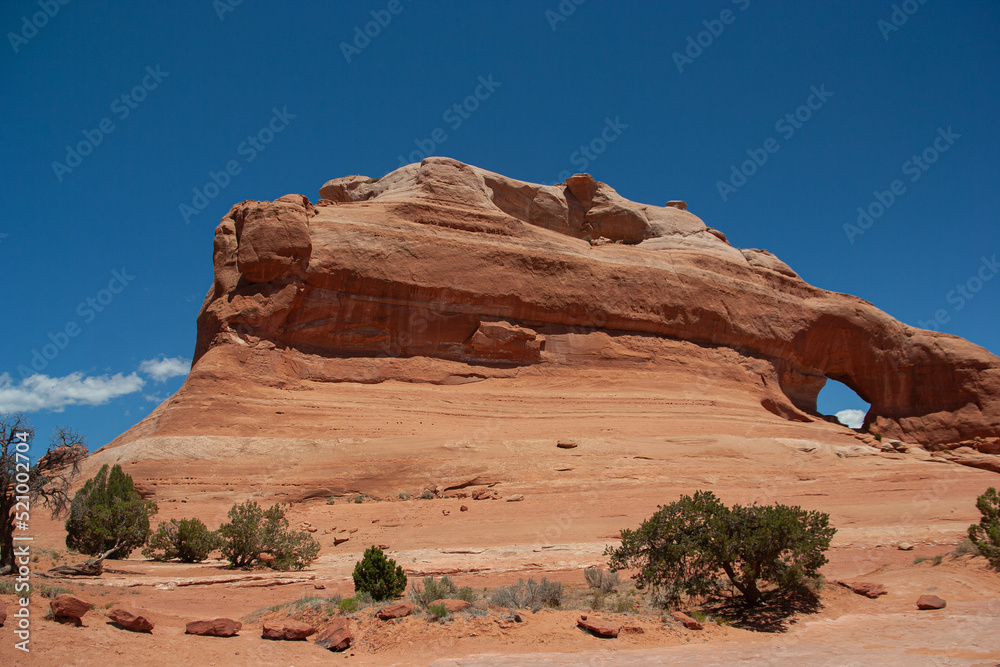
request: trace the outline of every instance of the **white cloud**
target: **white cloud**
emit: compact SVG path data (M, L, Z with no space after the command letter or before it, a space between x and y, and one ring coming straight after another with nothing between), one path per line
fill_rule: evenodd
M177 376L183 376L188 374L191 362L180 357L172 358L163 357L159 359L151 359L142 361L139 366L139 371L150 376L155 382L163 382L168 379Z
M855 409L845 409L834 414L840 423L852 428L858 429L862 426L866 415L866 411Z
M68 405L102 405L117 397L140 391L146 383L134 372L126 376L121 374L86 377L80 371L63 377L55 378L39 374L33 375L16 384L8 373L0 374L0 412L6 412L50 410L60 412Z

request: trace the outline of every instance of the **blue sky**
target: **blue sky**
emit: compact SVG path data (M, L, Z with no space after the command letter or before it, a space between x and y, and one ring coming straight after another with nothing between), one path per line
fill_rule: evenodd
M323 181L347 174L384 175L416 152L448 156L523 180L550 183L585 170L633 200L657 204L677 198L739 247L768 248L816 286L861 296L903 321L961 335L997 353L1000 279L994 281L1000 177L1000 4L993 2L770 2L735 0L688 2L381 0L349 3L213 0L154 2L10 0L0 8L0 154L4 211L0 219L0 250L4 256L3 310L7 315L0 355L0 410L27 406L43 444L55 423L73 425L97 448L131 426L179 387L194 346L196 314L212 279L213 228L234 202L302 193L314 200ZM849 393L823 392L820 407L826 412L865 407Z

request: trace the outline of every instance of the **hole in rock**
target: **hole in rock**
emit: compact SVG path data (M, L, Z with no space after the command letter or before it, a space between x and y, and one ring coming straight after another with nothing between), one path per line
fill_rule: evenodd
M865 401L854 391L843 383L828 378L826 384L820 392L817 399L817 411L824 415L832 415L841 423L853 428L860 428L870 407L869 403Z

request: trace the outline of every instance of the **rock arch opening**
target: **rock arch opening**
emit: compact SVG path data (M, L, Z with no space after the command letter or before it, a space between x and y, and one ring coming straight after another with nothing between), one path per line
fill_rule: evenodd
M841 423L852 428L859 429L863 426L866 415L870 409L871 405L845 384L827 377L826 383L820 391L817 398L817 410L820 414L833 416Z

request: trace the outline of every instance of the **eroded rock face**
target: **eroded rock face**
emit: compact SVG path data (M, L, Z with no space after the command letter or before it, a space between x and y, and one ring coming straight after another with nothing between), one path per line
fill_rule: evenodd
M553 187L522 182L445 158L427 158L376 180L354 175L326 183L316 208L304 197L290 194L273 202L243 202L234 206L215 231L215 281L199 316L194 371L210 351L256 359L255 378L276 387L288 379L378 382L389 379L453 383L498 376L505 369L588 364L595 359L637 363L656 355L658 341L689 340L709 355L719 348L730 348L756 379L745 388L760 398L761 409L797 422L816 418L816 396L828 378L843 382L871 404L865 428L925 445L1000 434L1000 358L958 337L909 327L858 298L814 288L768 251L732 248L724 235L674 203L664 208L631 202L584 173ZM428 375L426 359L460 363L465 371ZM587 236L621 242L594 246L583 239ZM594 331L615 344L595 343Z

